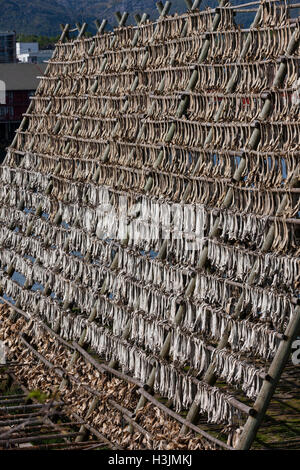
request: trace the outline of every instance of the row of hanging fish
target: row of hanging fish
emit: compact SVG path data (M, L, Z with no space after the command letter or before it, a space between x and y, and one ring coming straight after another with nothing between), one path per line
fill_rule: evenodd
M88 207L81 207L77 204L69 205L64 204L60 201L55 203L51 198L25 190L3 186L0 190L0 201L11 206L18 206L22 201L28 210L41 204L46 214L53 214L60 213L64 223L82 227L82 229L97 235L100 239L107 238L123 239L127 231L129 238L129 246L136 245L142 248L150 249L157 247L161 235L170 240L170 249L178 259L180 253L183 259L190 263L196 260L195 252L203 247L204 230L208 225L208 216L212 223L215 216L202 205L189 205L185 208L177 204L166 205L163 201L159 202L148 199L147 204L148 218L155 214L154 219L147 221L142 217L134 220L123 218L119 219L119 215L111 204L108 191L104 187L100 193L102 201L96 210ZM268 217L259 217L250 213L237 213L229 210L219 212L221 238L228 238L232 240L248 241L252 239L258 249L262 246L266 232ZM290 246L292 232L287 231L283 239L284 243L277 244L278 250L282 251ZM277 232L282 229L278 220L275 224ZM145 197L141 206L137 205L134 211L144 207ZM170 222L170 215L172 209L175 218ZM159 225L154 221L159 219ZM186 229L181 225L184 222ZM273 250L276 251L276 243ZM160 214L158 219L158 209Z
M105 266L90 264L75 256L68 256L59 250L42 251L39 263L32 264L29 259L25 260L22 256L15 254L13 258L10 251L4 250L1 254L2 265L8 265L14 262L16 270L26 277L44 285L48 284L57 296L76 300L81 308L86 309L94 301L89 294L95 297L97 288L99 289L103 283L105 276L107 276L107 291L114 294L115 299L121 299L131 307L139 308L147 312L157 312L157 308L160 304L163 310L166 306L170 311L171 319L175 317L178 293L180 296L179 285L174 290L177 295L173 296L174 300L162 296L159 301L159 295L156 288L160 283L162 279L144 278L142 282L149 286L143 289L143 286L129 280L130 272L115 274L109 271ZM245 295L245 304L252 303L252 314L262 320L270 320L279 328L288 318L287 313L291 307L290 300L285 296L277 296L275 292L250 286L244 286L243 291ZM226 284L226 280L214 276L196 275L196 286L194 298L198 300L208 299L207 295L210 294L210 300L220 303L220 299L232 299L232 286ZM85 284L90 287L86 295L81 287ZM150 266L155 265L154 260L150 260ZM80 281L81 286L75 284L75 280ZM144 263L147 258L140 256ZM57 271L62 270L64 274L60 275ZM280 313L280 318L276 317L276 312ZM227 304L222 301L224 310ZM124 258L129 267L128 259ZM224 288L227 293L224 297ZM271 319L268 315L271 310ZM138 271L135 276L139 278ZM20 237L15 233L15 238ZM31 256L37 255L31 252ZM154 289L150 288L154 283Z

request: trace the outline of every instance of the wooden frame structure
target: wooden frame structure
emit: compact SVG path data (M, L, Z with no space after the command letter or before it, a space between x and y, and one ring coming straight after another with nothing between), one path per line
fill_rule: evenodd
M104 439L100 440L94 438L83 442L77 442L76 437L80 436L80 431L83 421L77 416L72 422L67 416L65 403L51 400L47 403L41 404L36 400L31 398L30 392L23 386L18 384L13 371L17 366L22 368L22 364L15 364L7 363L5 369L5 374L9 373L16 389L19 389L17 394L0 395L0 446L1 450L73 450L88 450L106 448L114 448L110 442ZM52 440L51 444L48 440Z
M178 16L169 15L171 4L158 2L159 20L150 23L146 15L136 15L137 26L126 27L127 13L116 15L120 27L105 33L105 21L97 22L98 32L92 39L84 36L87 25L77 25L77 38L69 38L74 31L66 25L38 88L0 170L0 242L1 292L15 301L13 309L46 326L58 340L74 342L70 368L81 355L92 361L85 351L88 347L108 361L101 369L130 377L141 385L135 416L150 399L163 408L152 395L153 390L173 403L172 417L189 408L186 418L181 418L183 436L191 428L216 445L230 448L193 424L201 412L210 423L224 424L231 430L243 426L237 449L250 449L300 328L300 317L298 293L299 167L299 20L290 19L291 4L270 0L239 5L239 12L251 5L257 6L251 27L242 29L235 23L235 8L226 0L221 0L215 9L199 10L200 1L187 1L188 13ZM122 227L122 237L110 236L111 222L103 208L108 205L119 213L124 195L132 212ZM100 400L96 393L87 413L88 418ZM67 386L67 370L62 374L61 391ZM138 423L126 412L131 431ZM26 280L21 285L16 280L17 274ZM149 229L149 213L154 215Z

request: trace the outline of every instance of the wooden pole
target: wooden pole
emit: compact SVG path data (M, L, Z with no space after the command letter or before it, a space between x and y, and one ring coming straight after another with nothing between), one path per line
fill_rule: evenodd
M208 384L213 385L217 378L215 374L215 365L212 361L206 372L203 380ZM274 235L274 223L269 231L261 251L268 251L273 243ZM217 349L220 350L224 348L227 344L230 333L230 328L227 326L218 344ZM193 422L198 414L199 410L199 406L194 402L191 407L187 416L187 419ZM296 49L299 39L295 33L294 33L290 41L288 48L289 53ZM207 261L208 251L207 247L205 247L199 259L199 267L203 267ZM239 316L243 301L243 295L242 293L236 304L234 318ZM232 201L233 195L232 187L228 191L225 199L227 203L223 203L223 207L229 207ZM265 103L259 119L265 119L270 112L270 105ZM210 232L209 237L215 237L219 228L219 217L216 221ZM248 277L247 282L248 284L253 282L256 276L256 262ZM257 146L260 138L260 131L258 134L257 129L254 129L253 134L252 145ZM284 207L287 201L285 196L277 211L278 215L282 213ZM280 75L280 79L283 80L283 72L278 70L273 83L278 82L278 75ZM181 432L183 434L187 432L187 427L182 427ZM244 164L241 160L239 168L242 168ZM257 14L254 22L257 22ZM240 177L241 175L241 171L239 171ZM247 47L251 46L249 43Z
M196 426L188 421L180 415L171 410L153 397L153 396L143 389L139 389L139 393L146 399L144 400L150 402L180 423L184 424L190 429L204 437L205 439L219 447L221 447L228 450L232 450L232 447L223 442L207 433L197 426Z

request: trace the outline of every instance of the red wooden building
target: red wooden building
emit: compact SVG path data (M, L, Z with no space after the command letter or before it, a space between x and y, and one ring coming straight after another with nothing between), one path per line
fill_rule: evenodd
M11 63L7 64L0 64L0 138L2 142L5 141L9 142L13 137L14 132L18 127L22 118L22 114L26 112L30 101L30 97L34 94L38 84L38 80L37 76L43 75L45 70L46 64L30 64Z

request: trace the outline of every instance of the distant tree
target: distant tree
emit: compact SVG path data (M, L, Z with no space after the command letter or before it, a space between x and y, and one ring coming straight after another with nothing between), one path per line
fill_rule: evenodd
M19 34L17 36L17 41L20 42L38 42L40 50L41 49L53 49L55 45L59 38L59 35L55 36L48 37L48 36L37 35L31 34L33 35Z

